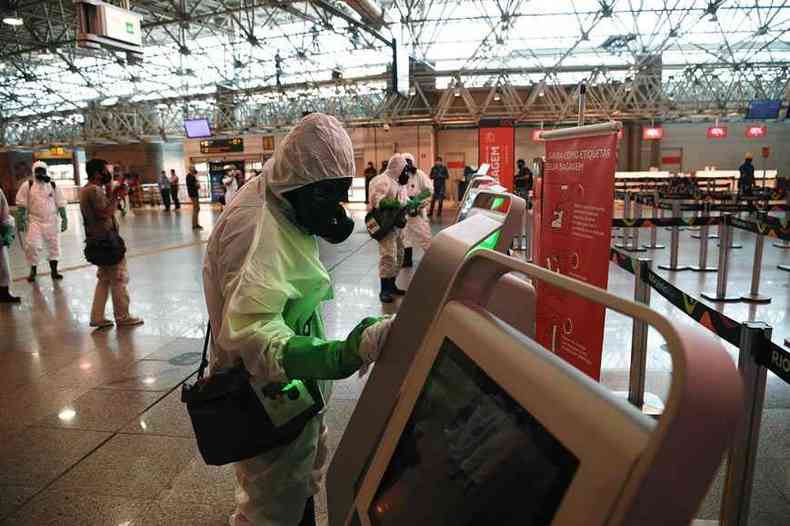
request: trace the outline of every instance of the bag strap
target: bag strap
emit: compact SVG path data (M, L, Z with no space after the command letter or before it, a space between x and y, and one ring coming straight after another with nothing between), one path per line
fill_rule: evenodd
M211 336L211 327L210 322L207 322L207 327L204 342L202 357L201 363L198 372L198 381L202 379L204 375L204 372L209 363L207 359L207 354L209 341Z

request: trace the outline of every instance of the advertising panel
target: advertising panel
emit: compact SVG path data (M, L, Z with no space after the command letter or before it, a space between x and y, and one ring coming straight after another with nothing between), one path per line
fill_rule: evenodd
M546 140L546 158L538 202L541 218L535 229L539 231L535 255L537 264L549 269L601 288L607 289L611 228L613 211L614 175L617 159L617 132L613 131L604 135ZM605 312L603 307L580 297L539 282L537 288L537 340L544 346L595 380L599 380L603 343Z
M513 183L515 167L514 157L515 141L515 129L511 126L503 127L479 127L479 164L486 163L490 165L489 175L499 180L501 185L507 188L509 192L513 191Z
M767 127L763 126L747 126L745 134L747 138L764 138L767 134Z

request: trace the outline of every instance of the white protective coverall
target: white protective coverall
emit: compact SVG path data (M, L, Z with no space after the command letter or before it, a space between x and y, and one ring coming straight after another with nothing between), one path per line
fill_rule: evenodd
M231 165L225 166L226 173L222 180L222 182L225 188L225 206L229 205L238 191L238 180L236 176L236 167Z
M386 170L372 179L369 184L369 209L377 208L383 199L388 198L403 200L406 192L402 192L397 180L406 165L406 161L402 154L396 153L390 158ZM400 229L396 228L379 241L379 272L380 278L393 278L397 276L403 261L403 244Z
M426 252L431 244L432 234L425 207L422 207L417 216L407 215L407 224L403 231L403 243L405 248L419 247ZM418 168L416 173L410 176L407 184L406 191L408 198L414 197L427 190L433 196L433 183L427 175ZM411 153L403 153L404 158L411 160L412 165L416 167L416 163ZM426 201L430 202L430 195Z
M27 231L25 235L25 253L28 264L32 266L37 265L45 248L50 261L58 259L60 251L59 242L60 221L58 209L66 206L66 201L60 189L49 182L43 182L31 177L19 187L16 197L17 206L27 209Z
M211 356L211 369L229 367L240 359L252 375L272 382L288 382L282 363L282 355L289 339L297 333L293 330L309 326L310 336L324 337L319 303L332 298L330 278L320 259L317 238L307 234L292 220L293 210L282 194L317 181L350 177L354 172L353 148L350 139L337 120L322 114L312 114L301 121L284 140L275 153L273 163L267 163L262 174L242 187L220 217L209 240L203 269L204 289L214 339ZM314 418L294 442L261 455L235 464L237 483L237 508L229 521L232 526L296 526L301 520L307 499L316 492L327 462L326 429L321 415ZM327 403L331 393L331 381L320 381L319 385Z
M11 279L9 255L10 248L3 245L2 240L0 240L0 287L9 287ZM16 225L13 217L10 213L10 208L2 189L0 189L0 226L9 226L12 228Z

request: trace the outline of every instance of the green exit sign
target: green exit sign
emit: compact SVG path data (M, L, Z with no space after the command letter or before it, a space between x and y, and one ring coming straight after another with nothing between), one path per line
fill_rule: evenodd
M126 29L127 33L132 34L134 34L134 24L130 22L127 22L126 25Z

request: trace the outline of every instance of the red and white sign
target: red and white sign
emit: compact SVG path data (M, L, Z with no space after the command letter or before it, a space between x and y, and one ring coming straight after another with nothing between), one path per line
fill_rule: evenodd
M511 125L507 127L501 127L479 128L479 164L488 163L490 167L488 175L497 179L508 191L512 192L515 166L514 160L515 130Z
M748 138L761 138L767 135L767 126L748 126L746 129L745 136Z
M728 128L725 126L715 126L707 128L707 139L725 139L728 135Z
M591 137L567 138L546 141L546 160L540 189L538 239L535 253L537 262L544 267L601 288L607 289L611 228L613 209L614 175L617 159L617 133L613 131L609 134ZM537 341L594 379L599 381L603 346L605 307L539 281L537 288Z
M544 142L544 138L543 140L540 135L543 131L546 131L543 129L533 129L531 133L531 140L534 142Z
M643 140L661 140L664 136L664 132L663 128L659 127L644 127L642 130L642 136Z

